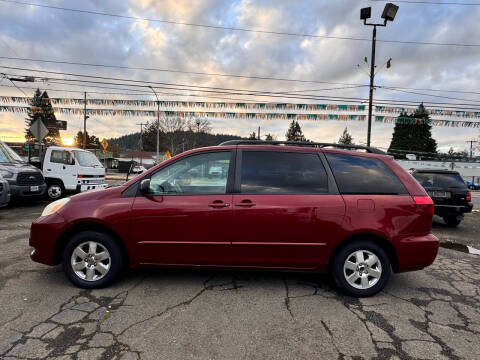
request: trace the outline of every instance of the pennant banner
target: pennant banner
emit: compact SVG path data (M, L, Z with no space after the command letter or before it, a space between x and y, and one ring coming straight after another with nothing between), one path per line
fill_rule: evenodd
M222 111L210 112L192 111L188 112L184 111L160 111L160 117L177 117L188 118L195 117L209 119L238 119L261 120L291 120L322 121L326 120L341 121L365 121L367 116L362 114L312 113L307 114L289 113L272 113L264 112L260 113L250 112L228 112ZM87 109L87 115L92 116L150 117L155 118L158 112L151 110L120 109ZM469 121L449 119L431 119L430 124L434 126L465 127L480 128L480 121ZM54 111L58 114L66 115L83 116L84 112L83 108L76 108L54 107ZM22 106L0 105L0 112L22 113L27 114L30 110L30 106ZM393 116L384 116L378 115L374 117L375 122L382 123L395 123L399 117ZM404 118L401 122L404 122L410 118ZM417 120L412 118L412 122Z
M218 110L222 111L229 110L233 112L249 112L249 110L259 110L262 112L286 112L295 111L321 113L339 112L342 113L360 112L363 114L367 109L366 105L318 104L278 103L246 102L210 102L188 101L160 101L160 108L165 111L180 109L186 111L201 112L207 109ZM95 99L87 99L87 106L95 108L98 107L119 107L140 108L155 109L157 105L156 101L146 100ZM436 109L428 109L429 114L436 117L440 117L480 118L480 112L457 110ZM66 107L76 107L80 108L84 106L84 99L80 98L50 98L52 105L57 105L60 109ZM375 114L390 114L411 113L415 112L416 108L410 107L375 106ZM7 104L19 104L30 105L30 98L25 97L5 96L0 96L0 103ZM114 111L109 109L100 109L98 110Z

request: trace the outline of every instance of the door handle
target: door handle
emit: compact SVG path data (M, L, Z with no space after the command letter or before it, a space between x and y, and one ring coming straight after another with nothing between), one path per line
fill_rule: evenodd
M230 205L229 203L225 203L222 201L220 199L209 204L210 207L215 208L222 208L229 207Z
M246 200L242 200L240 203L236 203L235 206L242 207L251 207L256 206L256 204L251 202L251 200L245 199Z

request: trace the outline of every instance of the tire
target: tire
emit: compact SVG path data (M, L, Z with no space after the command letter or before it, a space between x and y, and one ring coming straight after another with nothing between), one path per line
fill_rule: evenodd
M342 292L349 296L358 297L366 297L375 295L383 289L389 280L391 273L391 266L390 261L385 251L379 245L367 240L357 240L342 247L336 254L331 267L331 274L336 284ZM366 261L371 261L371 264L367 264ZM360 260L363 255L363 261Z
M61 198L65 195L65 189L62 182L60 181L52 181L54 182L49 182L48 181L46 194L50 200L57 200Z
M462 221L456 218L458 217L454 216L446 216L443 218L447 226L451 227L455 227L459 225L461 222Z
M68 279L76 286L82 288L100 288L105 287L112 283L120 274L124 266L124 257L120 247L113 238L104 233L95 231L83 231L73 236L67 244L63 252L62 260L64 271Z

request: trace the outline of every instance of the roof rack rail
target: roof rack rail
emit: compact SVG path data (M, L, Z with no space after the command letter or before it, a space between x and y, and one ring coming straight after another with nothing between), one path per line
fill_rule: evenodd
M341 149L352 150L364 150L369 153L378 154L387 154L378 148L360 145L341 144L331 143L306 142L294 141L281 141L247 140L231 140L223 142L218 146L235 145L285 145L300 146L320 148L328 147L332 147Z

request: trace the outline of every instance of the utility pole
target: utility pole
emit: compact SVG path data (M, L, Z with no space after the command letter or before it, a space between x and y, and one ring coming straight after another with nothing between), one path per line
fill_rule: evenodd
M86 129L86 122L89 117L88 115L87 117L87 108L86 110L87 102L87 92L84 92L84 122L83 141L83 149L86 149L87 136Z
M140 125L141 129L141 133L139 141L139 145L140 157L140 165L142 165L142 160L143 142L143 126L147 124L145 123L139 123L135 125Z
M473 143L477 143L479 141L475 140L469 140L465 142L470 143L470 159L472 159L473 155L472 151L473 149Z
M391 3L387 3L384 9L381 17L384 19L384 23L367 23L367 19L371 18L371 7L362 8L360 14L360 19L364 21L364 25L373 26L372 42L371 61L370 73L369 96L368 123L367 136L367 146L371 146L371 131L373 107L373 92L374 88L375 66L376 35L376 27L379 26L385 27L388 21L393 21L398 10L398 6Z
M155 95L157 102L156 100L157 106L157 123L156 146L156 159L157 165L159 162L159 128L160 122L159 124L160 114L160 102L156 92L155 91L152 86L149 86Z
M258 140L261 140L260 131L260 125L258 128Z

